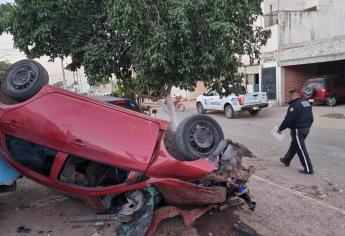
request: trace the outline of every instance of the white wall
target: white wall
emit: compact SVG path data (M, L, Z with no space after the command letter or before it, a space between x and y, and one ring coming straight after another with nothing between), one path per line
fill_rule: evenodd
M10 63L14 63L19 60L26 59L26 55L18 50L14 48L13 43L12 36L8 34L2 34L0 37L0 61L9 61ZM56 59L55 62L50 62L48 57L42 57L35 60L42 64L47 70L49 75L49 84L53 84L59 81L63 81L61 65L60 59ZM81 92L87 92L90 88L87 82L86 76L82 67L76 74L75 72L75 77L81 85ZM65 77L68 85L73 84L74 80L73 72L65 70ZM70 58L66 58L63 63L64 67L71 61Z
M278 50L278 40L279 26L276 24L266 29L270 29L271 31L271 36L268 40L266 45L262 48L262 52L272 52Z
M293 44L302 43L329 38L345 34L345 0L319 0L318 11L306 11L280 12L281 27L280 42L282 47ZM309 4L313 4L312 1L308 1Z
M270 13L270 5L272 5L272 11L274 12L282 9L287 11L296 10L300 10L304 9L305 3L307 1L303 0L265 0L264 3L264 14L266 14Z

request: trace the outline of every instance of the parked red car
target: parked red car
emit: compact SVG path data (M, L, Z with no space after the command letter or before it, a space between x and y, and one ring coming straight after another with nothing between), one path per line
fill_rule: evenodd
M338 76L332 75L326 76L321 76L317 78L310 79L306 81L301 92L303 97L314 103L325 103L329 106L334 106L341 101L345 101L345 79Z
M225 203L230 193L248 193L245 184L250 174L245 170L236 175L234 171L236 166L229 168L234 149L225 142L221 128L211 117L204 115L194 115L182 121L176 133L175 145L178 153L175 159L168 151L164 141L170 123L149 116L48 85L48 75L44 68L35 61L25 60L13 64L6 73L1 83L2 89L0 96L0 152L11 165L26 177L82 200L96 207L110 208L115 196L154 186L167 204L188 205L208 205ZM232 149L225 155L227 148Z

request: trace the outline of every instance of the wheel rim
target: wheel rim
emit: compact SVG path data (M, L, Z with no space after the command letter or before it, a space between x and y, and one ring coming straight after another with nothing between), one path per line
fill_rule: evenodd
M38 78L38 71L28 65L24 65L22 66L17 68L11 73L10 78L7 83L8 83L9 87L11 87L15 90L24 90L30 88L35 82Z
M203 112L203 108L201 104L198 104L198 109L199 113L202 113Z
M304 92L305 96L309 97L310 96L312 95L313 89L309 87L308 87L306 88L305 88Z
M232 112L230 108L226 108L226 111L225 112L227 117L231 117L232 116Z
M332 97L328 99L329 104L332 106L334 106L336 103L336 98L334 97Z
M193 148L194 149L200 152L206 152L210 150L213 146L214 140L215 138L212 132L212 127L207 123L203 122L199 122L191 128L189 134L189 139L190 143Z

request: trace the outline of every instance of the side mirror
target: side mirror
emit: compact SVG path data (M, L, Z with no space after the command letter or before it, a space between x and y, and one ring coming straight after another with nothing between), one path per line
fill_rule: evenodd
M203 93L203 96L207 96L207 94L205 93Z

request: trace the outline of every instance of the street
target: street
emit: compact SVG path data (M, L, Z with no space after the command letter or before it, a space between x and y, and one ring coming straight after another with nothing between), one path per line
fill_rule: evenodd
M289 131L285 130L286 137L281 143L277 141L271 136L270 131L274 126L279 126L286 112L287 107L275 107L273 108L263 109L258 116L253 117L247 112L241 114L235 119L227 119L223 113L212 112L206 113L217 120L222 127L225 137L245 145L259 157L268 160L277 160L284 155L288 148L290 143ZM345 134L345 119L326 118L321 116L333 113L345 114L345 105L335 107L332 109L328 107L319 105L321 106L314 106L314 117L315 121L310 134L306 142L307 147L313 163L315 166L315 171L319 173L328 175L341 181L345 181L345 154L344 150ZM180 121L185 117L196 112L193 104L189 103L185 112L182 113L176 112ZM297 156L292 163L292 167L301 167ZM166 115L159 111L158 116L167 119Z
M345 119L326 118L321 116L333 113L345 113L345 106L341 105L331 109L325 106L318 106L314 107L315 122L306 143L315 169L315 175L311 176L303 175L297 172L301 167L297 156L292 162L290 168L286 168L278 160L287 150L290 140L288 133L283 142L278 142L271 136L270 131L273 126L279 125L285 114L286 107L276 107L264 109L259 115L254 117L245 113L234 119L226 119L222 113L208 113L221 124L226 138L245 145L258 157L253 159L243 158L243 165L255 165L256 170L249 183L249 187L252 195L257 200L257 209L253 212L244 206L235 212L236 216L255 230L261 235L269 236L274 235L314 235L345 235L345 187L344 180L345 154L343 146L345 139ZM24 226L31 229L30 235L81 235L90 236L97 232L100 236L115 235L116 223L112 222L99 225L92 223L73 224L66 221L66 217L76 215L85 215L98 212L80 202L64 196L59 193L26 179L21 179L18 183L17 192L9 193L0 195L0 235L23 235L16 232L19 226ZM174 218L161 223L155 235L231 235L230 230L232 226L228 218L219 218L217 212L210 215L205 215L191 227L185 227L179 218ZM194 102L186 102L186 111L177 113L179 121L188 116L196 113ZM159 108L157 117L167 119L166 114ZM214 222L205 228L202 222Z
M238 213L243 220L263 235L345 235L345 200L344 196L345 186L344 182L345 156L344 148L345 138L345 119L328 118L329 114L345 114L345 105L332 108L321 106L314 106L314 124L306 143L315 171L315 175L311 176L302 175L297 171L302 168L297 155L288 169L279 162L279 157L283 156L289 147L290 141L289 130L284 131L286 135L285 139L280 143L271 136L270 131L273 127L280 125L288 107L275 107L262 110L258 116L253 117L248 113L241 114L235 119L226 119L223 113L208 113L220 123L223 129L225 136L248 147L257 157L255 160L249 160L249 164L254 165L257 169L250 183L251 192L258 202L257 209L254 213L249 211L239 211ZM180 120L195 112L194 104L190 103L184 113L177 113ZM159 113L166 119L165 114Z

